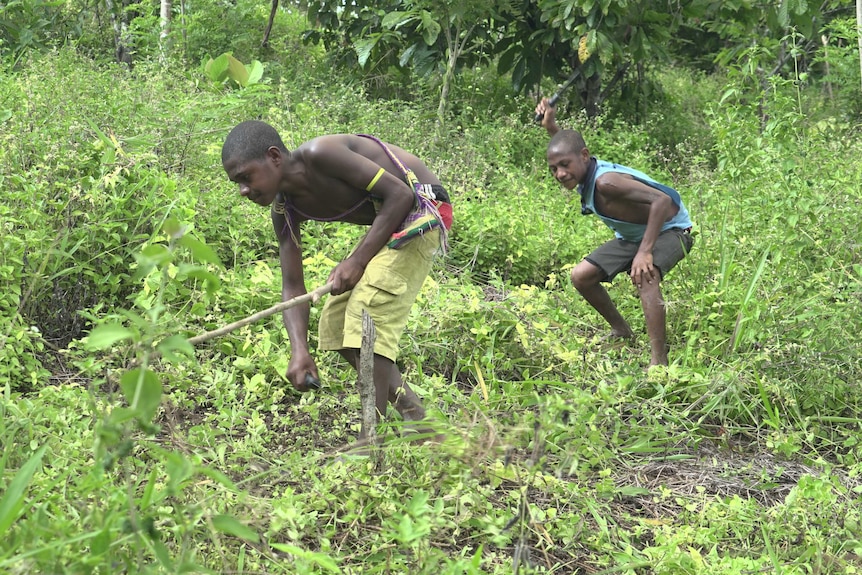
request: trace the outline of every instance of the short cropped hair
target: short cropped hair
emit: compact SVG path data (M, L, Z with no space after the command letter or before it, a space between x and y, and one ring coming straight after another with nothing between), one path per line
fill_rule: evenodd
M269 148L274 146L286 152L288 151L277 131L267 123L255 120L243 121L233 128L226 138L222 148L222 162L225 163L229 160L235 160L242 163L263 158Z
M548 145L548 149L556 147L562 147L568 152L577 154L587 147L583 137L579 132L569 129L562 129L555 134L551 139Z

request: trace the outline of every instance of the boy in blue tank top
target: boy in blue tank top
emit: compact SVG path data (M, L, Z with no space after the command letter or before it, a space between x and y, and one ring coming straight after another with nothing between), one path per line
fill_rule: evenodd
M581 134L572 130L561 130L555 120L555 110L545 97L536 108L536 113L543 115L542 123L551 137L547 151L547 161L552 175L568 190L577 189L581 199L583 215L594 214L615 232L615 238L599 246L571 271L571 282L586 300L611 326L611 337L626 339L634 337L633 331L614 305L601 282L610 282L620 272L628 272L640 296L651 350L650 365L668 365L668 347L666 341L666 312L660 285L665 276L691 249L693 242L690 232L692 225L688 212L676 190L659 183L640 171L591 157Z

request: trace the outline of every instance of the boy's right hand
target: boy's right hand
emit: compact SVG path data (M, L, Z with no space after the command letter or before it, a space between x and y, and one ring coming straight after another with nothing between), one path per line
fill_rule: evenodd
M348 257L337 265L331 272L326 282L332 285L330 292L333 295L338 295L344 293L353 289L360 280L365 270L364 266L358 264L354 258Z
M319 382L319 377L316 365L309 353L301 353L299 354L293 354L289 362L288 368L286 376L296 390L301 392L310 391L314 387L309 385L310 382L315 381ZM307 380L309 373L313 379Z
M556 111L555 106L551 106L548 98L542 98L536 107L535 112L538 115L542 115L541 125L552 135L559 130L555 120Z

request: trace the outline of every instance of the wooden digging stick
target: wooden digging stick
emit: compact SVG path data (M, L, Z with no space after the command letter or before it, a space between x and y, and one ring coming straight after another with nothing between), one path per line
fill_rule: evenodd
M328 283L311 292L274 305L250 316L214 330L196 336L189 339L188 342L193 345L221 336L235 330L259 320L282 311L308 302L315 303L324 295L328 294L332 289L332 283Z

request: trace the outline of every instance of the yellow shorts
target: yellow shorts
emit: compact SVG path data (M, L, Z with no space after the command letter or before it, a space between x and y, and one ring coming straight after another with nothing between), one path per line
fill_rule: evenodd
M374 352L395 362L398 355L398 342L407 322L410 310L432 265L433 258L440 245L440 231L435 229L415 238L399 249L394 249L384 246L369 263L360 281L351 291L329 297L322 311L319 324L319 350L359 349L361 345L362 327L362 310L366 309L373 320L376 332Z

